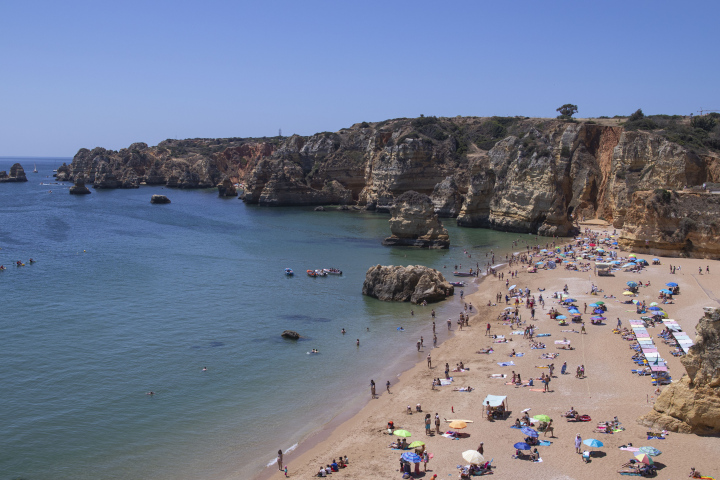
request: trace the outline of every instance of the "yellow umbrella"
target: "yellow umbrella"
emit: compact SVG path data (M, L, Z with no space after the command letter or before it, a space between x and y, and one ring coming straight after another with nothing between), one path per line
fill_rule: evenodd
M627 296L631 296L635 295L634 293L629 291L625 291L624 293L623 291L623 295Z
M630 254L629 257L636 257L636 255L634 254Z
M449 425L450 428L457 429L462 429L467 427L467 424L463 421L458 420L451 422Z

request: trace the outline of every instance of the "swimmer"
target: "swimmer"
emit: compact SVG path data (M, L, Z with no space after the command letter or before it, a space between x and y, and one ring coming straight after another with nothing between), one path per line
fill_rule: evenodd
M207 367L203 367L202 371L207 371Z
M147 392L146 395L151 395L151 396L155 394L153 391L149 391L151 392Z
M347 331L343 328L342 327L341 333L344 335L346 332Z
M360 340L358 338L356 341L356 346L358 346L359 348L360 344Z

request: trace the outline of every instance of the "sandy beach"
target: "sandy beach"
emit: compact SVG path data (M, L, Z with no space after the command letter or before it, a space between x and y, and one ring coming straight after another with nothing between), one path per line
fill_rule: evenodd
M479 290L463 299L476 307L469 324L435 349L429 340L418 354L418 365L403 373L387 394L384 387L385 379L376 379L379 398L370 401L369 377L353 379L368 384L366 405L359 413L337 425L333 424L284 457L289 477L303 479L315 477L320 467L346 455L350 464L331 478L366 479L401 478L399 459L401 452L387 447L398 438L387 433L388 420L413 434L409 441L422 440L433 457L418 478L459 478L457 466L466 464L461 452L477 449L482 441L486 460L492 460L493 474L502 478L575 479L621 477L617 470L637 453L618 449L631 442L633 447L652 446L663 452L655 458L659 478L687 478L691 466L708 476L718 477L717 459L720 454L720 438L670 433L663 439L647 439L648 428L637 424L636 419L650 410L657 393L649 378L634 375L631 344L613 331L619 317L626 328L630 319L639 319L633 304L625 304L622 294L628 281L651 283L650 287L640 287L636 300L650 302L658 301L658 291L668 282L678 282L681 292L665 310L693 340L703 306L720 306L720 261L658 257L662 265L650 265L638 273L616 271L613 276L595 276L592 269L584 272L562 268L528 273L524 264L513 265L519 276L509 282L530 290L536 298L542 293L546 307L536 306L535 320L530 320L530 310L520 305L522 320L537 327L535 332L551 335L534 339L546 343L546 349L530 349L530 340L510 333L516 329L497 319L505 308L506 281L491 275L479 280ZM512 425L528 407L530 416L543 414L553 418L554 434L539 438L553 443L537 447L542 462L514 459L514 443L523 441L525 436ZM550 297L566 285L581 313L586 305L602 299L608 308L604 325L590 324L590 306L584 315L586 334L580 333L580 324L561 326L546 313L553 307L558 308L558 300ZM450 429L444 419L471 419L459 440L424 433L424 414L440 414L442 432ZM507 396L509 414L505 420L487 421L483 415L482 401L487 394ZM648 329L674 380L685 373L679 358L670 355L671 348L658 337L663 325ZM574 440L577 433L584 439L596 438L605 444L595 451L588 464L575 451ZM452 369L461 361L468 371L451 373L453 384L432 389L432 378L444 378L445 363ZM611 435L594 432L598 422L617 418L625 430ZM588 422L570 422L562 415L572 407L593 419ZM538 379L551 362L556 368L547 393L542 385ZM525 381L536 378L533 388L509 384L513 369ZM286 476L272 465L257 478L281 479ZM504 335L508 343L494 343L486 334L486 323L491 324L490 334ZM568 339L575 350L559 350L554 341ZM446 301L456 304L458 316L464 304L458 295ZM585 365L585 378L575 378L578 365ZM503 294L503 301L487 307L498 293ZM437 318L437 329L447 329L445 319ZM431 323L430 308L418 310ZM539 358L545 353L559 353L555 359ZM472 392L453 391L458 387L473 386ZM609 230L595 225L586 225L598 233ZM495 350L490 354L475 353L490 346ZM560 374L562 362L567 362L567 375ZM499 270L507 279L510 268L505 266ZM592 284L600 289L598 295L590 295ZM430 369L425 358L429 352L433 361ZM507 378L489 378L494 374L507 374ZM523 357L509 357L513 349ZM675 274L670 274L670 264L678 268ZM511 360L515 366L498 366ZM419 402L423 413L414 411ZM648 260L657 256L637 255ZM618 258L629 254L618 250ZM454 316L452 330L458 329Z

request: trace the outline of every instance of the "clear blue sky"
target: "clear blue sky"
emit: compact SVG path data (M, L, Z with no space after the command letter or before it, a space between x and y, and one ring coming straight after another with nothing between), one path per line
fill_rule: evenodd
M0 155L73 156L80 147L121 148L139 140L153 145L166 138L274 136L280 127L284 135L334 131L357 122L419 116L492 115L556 116L555 108L567 102L579 105L578 117L628 114L641 107L645 113L688 114L702 108L720 108L718 23L720 2L618 1L314 1L17 1L5 0L0 3Z

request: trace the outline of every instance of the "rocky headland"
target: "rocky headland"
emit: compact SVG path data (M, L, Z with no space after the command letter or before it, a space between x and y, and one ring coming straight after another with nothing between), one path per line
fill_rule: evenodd
M0 171L0 183L19 182L28 182L26 175L23 168L19 163L14 163L11 167L9 175L6 171Z
M409 301L414 304L418 304L424 301L430 303L440 301L454 294L454 288L438 270L422 266L384 266L378 265L368 269L362 289L362 294L386 301Z
M255 139L211 139L167 140L152 148L141 142L116 152L100 148L80 150L66 170L58 169L58 180L71 180L81 172L97 188L134 188L142 184L187 188L209 188L229 182L245 184L240 198L247 203L269 206L350 204L373 211L389 212L401 194L411 190L430 196L438 216L455 219L460 226L564 236L575 232L577 219L602 219L621 229L629 216L635 222L633 196L636 192L673 191L720 181L720 150L697 145L693 132L704 133L681 118L667 117L690 132L677 135L648 122L627 126L523 117L422 117L360 123L336 132L323 132L307 137L296 136Z
M449 237L448 233L439 220L430 197L411 190L400 195L395 202L391 210L391 217L389 221L392 235L383 241L383 245L392 246L412 246L435 249L449 249Z
M720 308L712 307L705 307L703 316L696 327L697 336L694 345L689 349L688 353L681 361L687 372L679 381L675 381L665 388L657 399L652 411L638 419L639 423L657 429L664 429L675 432L714 435L720 434Z

